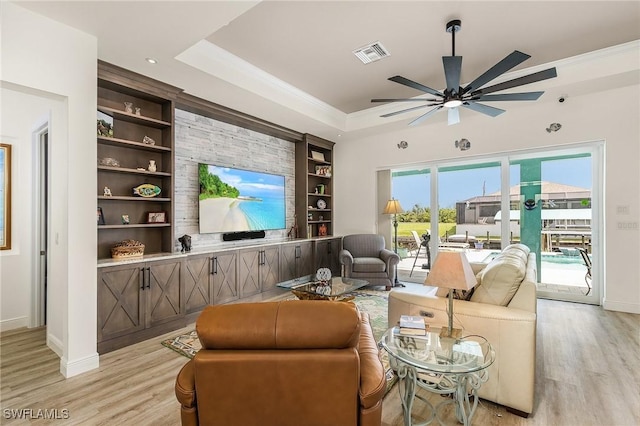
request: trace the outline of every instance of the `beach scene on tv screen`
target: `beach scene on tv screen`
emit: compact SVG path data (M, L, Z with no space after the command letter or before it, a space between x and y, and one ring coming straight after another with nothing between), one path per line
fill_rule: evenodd
M199 164L199 219L200 233L238 232L243 231L284 229L286 220L285 203L285 191L284 176L205 164Z

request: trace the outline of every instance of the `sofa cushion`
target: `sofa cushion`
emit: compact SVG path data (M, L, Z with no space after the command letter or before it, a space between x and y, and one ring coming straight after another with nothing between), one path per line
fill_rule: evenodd
M524 278L526 269L526 258L523 260L519 253L505 253L503 252L493 260L478 274L480 278L480 285L476 286L470 301L475 302L506 306L510 302Z
M385 272L386 268L386 264L382 260L378 258L368 257L361 257L353 259L353 272Z
M529 247L523 244L519 243L514 243L516 244L511 244L506 247L503 251L504 252L514 250L518 250L522 251L527 257L529 255L530 251Z

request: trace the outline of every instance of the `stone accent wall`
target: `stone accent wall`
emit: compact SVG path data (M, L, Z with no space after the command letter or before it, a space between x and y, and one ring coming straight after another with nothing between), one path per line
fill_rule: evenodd
M222 233L199 234L198 201L199 188L198 177L198 163L205 163L254 171L271 173L285 176L286 205L286 229L280 230L266 231L266 238L252 241L282 240L294 222L295 204L295 144L287 141L222 122L196 114L176 109L175 114L175 178L174 199L175 211L174 224L176 249L180 251L180 244L176 239L185 234L192 236L192 248L230 247L246 245L248 241L222 242Z

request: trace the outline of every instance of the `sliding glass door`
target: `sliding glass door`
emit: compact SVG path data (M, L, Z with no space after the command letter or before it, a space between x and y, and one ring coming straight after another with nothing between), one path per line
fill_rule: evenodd
M538 293L540 297L598 304L600 295L599 281L602 252L601 248L602 164L602 143L576 147L509 155L483 160L425 165L415 170L393 171L392 176L393 194L408 212L401 219L400 234L410 238L410 229L422 233L423 228L431 230L431 256L435 257L437 249L465 249L471 262L488 262L505 246L512 243L524 243L536 254L539 280Z
M597 292L593 290L593 217L592 206L593 172L594 167L592 156L589 152L579 152L574 154L523 158L510 160L512 178L517 178L519 188L517 192L519 209L510 211L510 220L519 222L520 241L530 247L537 255L539 282L539 295L555 299L591 302L595 300Z

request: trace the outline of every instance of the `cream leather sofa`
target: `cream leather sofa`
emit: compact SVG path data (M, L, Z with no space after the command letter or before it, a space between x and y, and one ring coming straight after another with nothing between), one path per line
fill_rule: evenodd
M535 253L530 253L529 248L521 244L514 244L507 247L488 264L471 264L477 274L478 282L469 300L454 300L454 327L463 329L463 335L477 334L486 338L496 351L496 360L489 368L489 378L479 391L480 397L507 407L509 411L525 417L533 411L534 401L536 351L536 310L537 306L536 291L537 274ZM448 322L446 290L426 286L417 290L410 288L395 289L389 294L388 323L390 327L396 325L402 314L428 316L427 322L435 326L446 326Z

